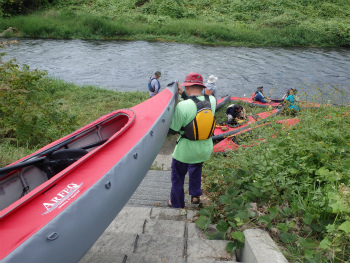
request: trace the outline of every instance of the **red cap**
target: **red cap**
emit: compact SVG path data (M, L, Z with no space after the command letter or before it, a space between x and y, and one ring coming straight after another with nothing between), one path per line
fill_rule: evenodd
M200 74L196 73L189 73L185 78L184 84L183 82L181 85L182 86L186 86L199 85L203 87L203 88L207 88L206 87L203 83L203 78Z

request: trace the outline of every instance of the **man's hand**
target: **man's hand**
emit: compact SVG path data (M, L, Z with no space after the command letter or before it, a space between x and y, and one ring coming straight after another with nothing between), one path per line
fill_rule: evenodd
M181 94L185 91L184 90L180 85L178 81L176 82L177 84L178 90L178 94L181 95L183 95Z

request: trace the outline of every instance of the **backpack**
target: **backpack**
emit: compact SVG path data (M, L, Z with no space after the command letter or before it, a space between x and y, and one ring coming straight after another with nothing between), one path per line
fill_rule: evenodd
M235 104L233 104L229 105L226 109L225 114L227 118L230 113L230 115L234 115L234 108L233 108Z
M254 102L255 99L255 96L257 92L254 92L251 98Z
M155 87L152 86L151 83L153 79L157 79L155 77L151 77L149 81L148 82L148 87L149 91L154 92L155 91Z
M213 113L211 109L211 105L210 100L208 95L204 95L206 100L201 101L196 97L192 96L189 98L193 100L197 107L197 113L194 119L185 126L180 129L184 131L184 135L181 136L190 140L205 140L210 138L213 134L215 126L216 120Z

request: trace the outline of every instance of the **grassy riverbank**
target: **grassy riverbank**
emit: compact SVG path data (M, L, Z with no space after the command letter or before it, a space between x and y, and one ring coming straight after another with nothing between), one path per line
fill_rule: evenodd
M319 109L303 110L299 116L301 122L289 129L282 130L276 125L259 129L259 133L254 133L247 136L238 138L238 144L244 144L248 145L259 142L254 147L238 149L238 151L215 155L205 164L203 184L207 194L211 197L211 204L202 209L197 225L204 229L212 222L218 223L216 237L228 238L232 240L227 249L231 252L243 245L244 239L242 231L247 228L259 227L267 230L273 238L277 241L290 262L349 262L350 258L350 190L349 186L350 174L349 170L350 166L350 108L324 107ZM261 138L267 139L266 143L262 143Z
M80 39L110 39L129 40L170 41L218 45L238 45L293 46L350 46L350 2L345 0L334 1L330 0L267 0L263 1L251 0L213 0L199 1L141 0L137 1L127 0L114 1L110 0L91 1L87 0L57 0L50 4L44 1L35 12L28 10L29 14L17 16L3 10L3 18L0 18L0 31L5 30L10 27L16 28L13 32L9 31L2 35L9 37L13 36L26 37Z

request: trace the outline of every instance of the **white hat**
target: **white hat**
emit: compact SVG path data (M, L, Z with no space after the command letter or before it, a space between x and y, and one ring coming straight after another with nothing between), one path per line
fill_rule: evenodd
M208 81L206 82L210 83L214 83L219 79L213 75L210 75Z

